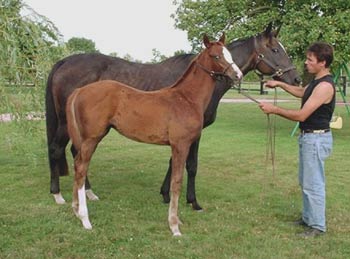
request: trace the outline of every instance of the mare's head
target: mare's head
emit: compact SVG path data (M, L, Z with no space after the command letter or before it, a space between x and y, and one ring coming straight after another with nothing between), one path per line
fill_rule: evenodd
M206 48L203 52L201 56L206 56L210 61L211 67L206 68L210 74L214 76L217 75L223 75L228 77L234 80L241 80L243 76L242 72L233 60L231 54L225 45L225 34L223 34L218 42L210 42L205 34L203 38L203 42ZM204 69L205 67L201 64L197 64ZM197 62L199 63L199 59Z
M254 37L255 57L255 68L263 74L272 76L276 80L282 81L294 85L298 85L301 83L301 79L295 67L291 61L285 49L281 43L277 38L278 33L280 28L276 31L272 31L272 22L267 27L265 31Z

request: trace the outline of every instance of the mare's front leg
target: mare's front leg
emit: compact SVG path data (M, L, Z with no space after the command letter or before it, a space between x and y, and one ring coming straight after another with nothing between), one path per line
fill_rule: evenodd
M92 191L90 181L89 183L88 175L86 175L85 182L85 190L86 196L87 196L89 200L93 200L94 201L99 200L99 197ZM75 145L71 145L71 151L73 158L75 158L77 154L77 152L74 146Z
M171 192L171 196L170 200L168 218L169 226L174 236L182 236L179 227L180 221L178 217L178 203L180 195L182 182L183 178L183 170L189 147L183 144L181 145L171 145L172 151L172 165L171 186L170 188Z
M187 157L186 164L186 169L188 174L187 187L187 202L192 204L192 208L195 210L202 210L201 206L197 203L195 188L195 180L197 172L198 162L198 151L200 138L193 142L191 146ZM160 190L160 194L162 194L165 203L169 203L170 199L170 182L172 171L171 167L172 161L170 157L168 170Z

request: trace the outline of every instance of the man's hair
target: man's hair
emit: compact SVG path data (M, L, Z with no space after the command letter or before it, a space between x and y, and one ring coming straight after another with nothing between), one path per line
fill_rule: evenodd
M315 42L317 43L313 43L307 50L307 52L310 52L314 54L317 59L318 62L322 62L325 61L325 67L328 68L332 62L333 60L333 48L330 44L323 42Z

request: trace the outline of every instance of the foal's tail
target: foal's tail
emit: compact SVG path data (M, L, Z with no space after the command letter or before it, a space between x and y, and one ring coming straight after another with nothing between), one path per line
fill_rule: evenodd
M82 140L79 127L79 124L77 120L76 113L75 101L80 89L76 89L69 97L67 102L66 109L67 127L69 135L74 146L76 150L80 150L81 144L81 140Z

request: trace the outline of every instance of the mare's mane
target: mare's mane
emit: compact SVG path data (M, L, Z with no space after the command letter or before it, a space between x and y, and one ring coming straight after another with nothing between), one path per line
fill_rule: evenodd
M258 37L259 35L258 33L257 35L251 36L245 38L232 41L231 43L227 45L228 50L229 49L232 49L236 47L240 46L247 43L247 41L249 41L253 39L255 38L253 37Z

